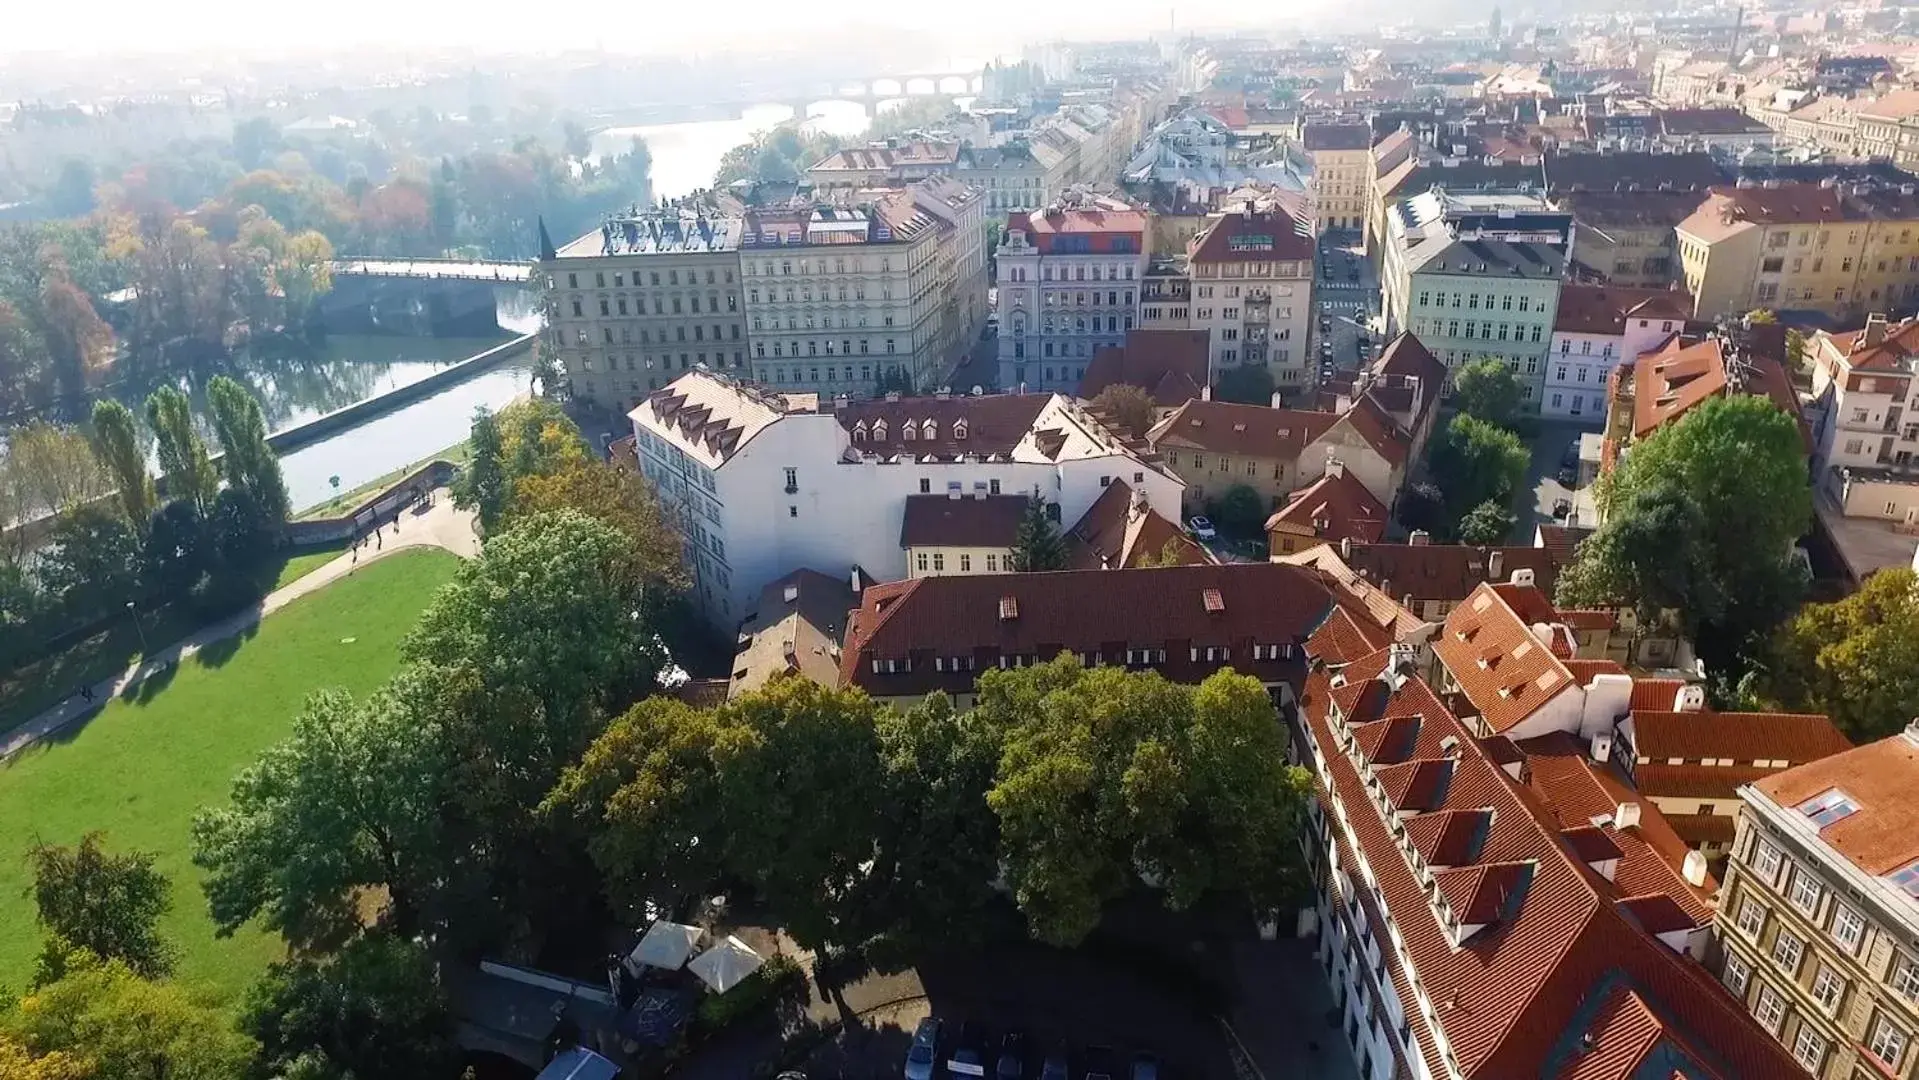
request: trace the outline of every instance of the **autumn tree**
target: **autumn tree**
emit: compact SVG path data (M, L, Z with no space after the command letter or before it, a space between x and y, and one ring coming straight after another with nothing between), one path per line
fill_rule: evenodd
M71 513L110 491L111 480L83 431L37 419L8 432L0 467L8 475L0 481L15 489L12 499L19 519Z
M90 831L73 848L38 843L27 853L34 879L32 892L41 926L64 944L84 948L104 959L121 961L137 974L152 979L170 973L176 951L158 935L157 921L170 908L170 883L154 866L153 854L137 852L114 854L105 851L102 833Z
M1104 412L1116 421L1121 434L1143 439L1155 423L1156 412L1153 400L1145 390L1129 384L1115 383L1102 390L1092 400L1093 407Z
M61 978L12 1003L0 1018L0 1045L11 1041L37 1069L58 1068L62 1059L84 1062L86 1078L164 1078L168 1080L231 1080L240 1075L254 1052L251 1040L233 1030L227 1017L214 1006L203 1004L181 985L144 979L121 962L90 959L81 954Z
M597 460L572 463L558 472L521 477L514 484L504 527L528 516L571 508L620 529L632 546L632 556L646 580L660 586L677 588L686 584L682 543L677 527L661 505L654 487L637 471Z
M99 373L110 363L114 341L112 331L98 315L86 294L63 277L52 277L43 286L40 297L41 323L49 360L61 392L70 395L83 394L98 381Z
M1808 604L1780 628L1773 642L1771 665L1762 678L1765 695L1788 708L1827 714L1852 740L1863 743L1901 730L1919 711L1919 577L1908 567L1881 570L1867 579L1859 591L1832 603Z

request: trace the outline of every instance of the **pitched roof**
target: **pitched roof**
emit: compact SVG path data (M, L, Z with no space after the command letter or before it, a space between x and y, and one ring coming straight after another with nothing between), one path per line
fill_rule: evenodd
M1570 672L1553 652L1491 587L1483 584L1447 616L1443 632L1432 640L1435 652L1492 733L1505 733L1531 716L1545 704L1577 685Z
M1208 332L1204 330L1133 330L1127 332L1124 346L1097 349L1081 378L1078 397L1091 399L1110 386L1124 383L1146 390L1158 406L1171 409L1200 396L1208 378Z
M817 396L808 394L780 396L751 383L741 382L714 372L694 371L681 376L651 395L628 413L629 418L646 422L670 435L710 467L720 467L764 428L790 413L815 411Z
M1594 532L1593 528L1553 524L1543 524L1536 527L1536 546L1545 549L1556 563L1562 565L1571 561L1574 556L1578 543Z
M1388 508L1350 471L1342 468L1328 473L1309 485L1290 493L1287 503L1268 518L1265 526L1268 533L1283 531L1319 537L1334 541L1348 538L1374 543L1383 536L1388 522Z
M1682 323L1691 316L1692 304L1690 296L1682 291L1667 289L1637 289L1606 285L1584 285L1568 283L1562 287L1553 328L1555 332L1619 335L1625 332L1629 318L1668 320Z
M1014 545L1019 523L1029 500L1019 495L973 495L969 497L954 497L950 495L908 495L902 519L900 543L902 548L931 547L1008 548Z
M1635 437L1643 437L1709 398L1724 392L1728 386L1723 351L1719 338L1710 337L1691 345L1684 344L1675 336L1658 352L1642 355L1633 366L1634 392L1633 419Z
M1286 260L1310 262L1317 251L1310 222L1303 216L1296 216L1283 207L1275 207L1224 213L1189 243L1188 251L1190 262L1197 263L1243 262Z
M1882 372L1911 376L1919 364L1919 319L1909 318L1898 323L1887 326L1880 340L1872 344L1863 344L1867 332L1863 329L1845 333L1829 333L1820 330L1819 335L1829 341L1851 370Z
M1446 366L1410 332L1401 332L1385 347L1373 366L1374 374L1418 378L1427 386L1442 384L1446 376Z
M1292 460L1339 419L1335 414L1195 399L1188 402L1154 426L1147 439L1157 450L1162 444L1246 456Z
M1303 126L1301 142L1306 152L1367 150L1372 144L1370 127L1365 124L1323 123L1309 123Z
M1069 569L1120 569L1137 567L1148 556L1157 561L1170 543L1180 566L1214 562L1205 550L1174 523L1137 498L1126 482L1114 479L1065 535Z
M1700 191L1729 179L1709 152L1672 153L1571 151L1546 155L1544 163L1545 185L1556 194L1575 192L1605 193L1634 191L1640 192Z
M1252 645L1299 645L1321 621L1333 600L1316 571L1282 564L1252 563L1159 568L926 577L867 589L849 627L841 667L842 685L858 685L878 695L922 694L936 688L968 693L974 672L996 665L1001 657L1049 659L1061 650L1100 654L1108 662L1123 662L1126 648L1164 649L1165 660L1153 666L1175 681L1196 682L1225 665L1272 681L1299 676L1297 660L1252 658ZM939 672L934 658L971 657L972 670ZM912 660L910 671L874 672L874 660ZM1230 650L1209 660L1192 649Z
M1904 732L1758 780L1752 787L1788 811L1830 791L1842 792L1858 809L1817 829L1821 840L1869 876L1884 876L1919 859L1919 761L1919 743Z
M1400 543L1354 544L1345 561L1392 597L1413 596L1416 600L1463 601L1484 581L1507 581L1515 570L1532 569L1537 587L1550 595L1559 563L1548 549L1525 547L1487 547Z
M853 450L889 455L905 454L917 457L930 454L949 460L968 453L981 456L1009 453L1020 443L1051 398L1050 394L1008 394L976 396L914 396L895 401L882 398L853 401L835 408L834 416L853 438ZM932 420L936 437L930 441L924 438L925 422ZM878 439L874 421L885 421L884 437ZM914 425L915 437L909 440L904 435L908 420ZM960 438L956 423L965 420L965 438Z
M1730 759L1746 764L1760 760L1782 760L1796 766L1851 749L1853 744L1823 715L1804 714L1683 711L1633 711L1636 755L1654 762L1670 762L1673 758L1696 764L1703 760Z
M837 685L839 662L837 651L850 610L859 603L848 578L831 576L803 568L769 583L761 592L757 608L741 627L749 641L733 659L730 682L720 699L756 690L778 675L792 673L829 687Z

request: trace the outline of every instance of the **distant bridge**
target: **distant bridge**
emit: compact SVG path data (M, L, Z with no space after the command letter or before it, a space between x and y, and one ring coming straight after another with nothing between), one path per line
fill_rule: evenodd
M532 263L444 258L385 259L381 258L349 258L333 262L332 271L335 276L404 278L427 281L448 280L512 284L524 284L530 281L533 269Z
M799 117L806 117L811 106L836 101L860 103L872 115L881 102L937 95L958 96L979 95L983 89L983 74L978 68L966 71L936 71L897 75L876 75L848 79L740 85L728 99L700 102L650 103L609 109L595 114L596 130L641 124L674 122L690 118L704 118L709 109L737 117L755 106L786 105Z

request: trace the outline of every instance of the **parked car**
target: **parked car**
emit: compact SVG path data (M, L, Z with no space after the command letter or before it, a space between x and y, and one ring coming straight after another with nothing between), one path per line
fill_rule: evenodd
M1195 516L1188 520L1189 531L1195 536L1203 540L1215 540L1217 535L1215 528L1206 516Z
M947 1075L954 1077L984 1078L986 1074L985 1055L985 1032L970 1020L962 1026L956 1045L946 1063Z
M1159 1080L1159 1062L1153 1055L1141 1053L1134 1056L1131 1066L1130 1080Z
M919 1022L904 1065L903 1074L904 1080L932 1080L937 1070L938 1057L942 1023L938 1018L928 1017Z
M1576 486L1577 478L1577 469L1572 466L1561 466L1557 473L1556 478L1561 485L1569 488Z
M1556 519L1564 519L1571 515L1572 507L1570 500L1562 498L1555 500L1552 509L1552 516Z
M996 1080L1022 1080L1026 1061L1026 1037L1024 1033L1016 1029L1007 1032L1002 1038L1000 1051L995 1067Z
M1038 1080L1071 1080L1067 1047L1063 1044L1056 1047L1046 1055L1041 1067Z

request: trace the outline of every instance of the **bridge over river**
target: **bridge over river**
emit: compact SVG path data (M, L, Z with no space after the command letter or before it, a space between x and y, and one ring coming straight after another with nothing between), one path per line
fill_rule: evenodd
M332 271L335 276L402 278L418 280L458 280L524 284L530 280L533 268L530 262L518 262L445 258L349 258L334 261Z
M321 315L329 331L337 333L407 333L446 337L478 337L498 333L500 310L532 307L535 298L527 296L534 269L531 262L446 258L347 258L332 263L334 287L320 302Z

